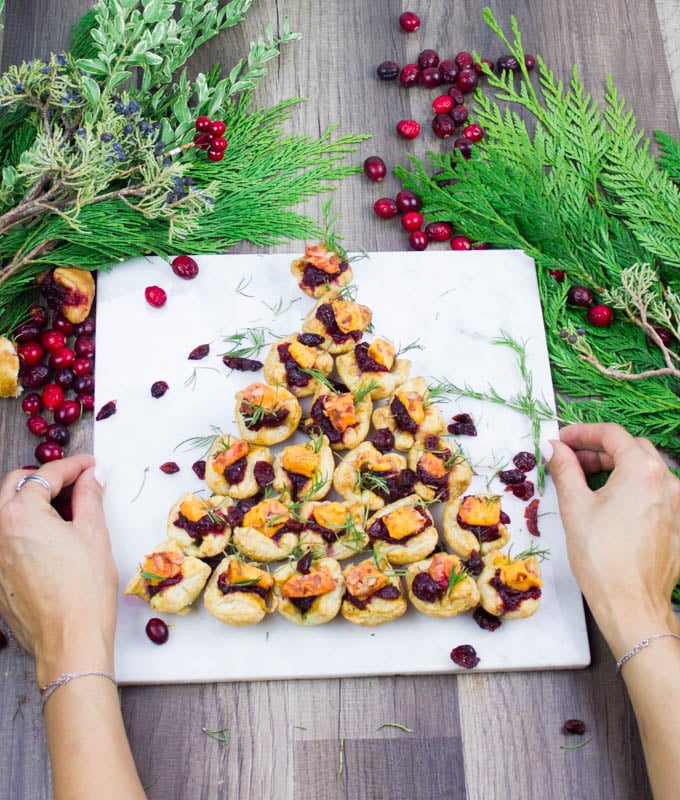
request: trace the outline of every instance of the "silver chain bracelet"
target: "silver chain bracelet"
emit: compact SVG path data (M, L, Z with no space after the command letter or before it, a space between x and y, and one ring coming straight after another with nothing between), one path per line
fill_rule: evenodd
M61 675L55 680L39 688L39 692L41 697L41 703L42 707L57 689L75 679L87 676L99 676L104 677L110 680L117 686L117 682L115 676L111 673L100 670L90 670L81 672L69 673L65 673Z
M680 634L667 632L652 635L641 640L634 645L619 658L616 663L616 671L619 672L625 663L631 658L639 652L649 646L650 643L655 640L665 638L675 638L680 639Z

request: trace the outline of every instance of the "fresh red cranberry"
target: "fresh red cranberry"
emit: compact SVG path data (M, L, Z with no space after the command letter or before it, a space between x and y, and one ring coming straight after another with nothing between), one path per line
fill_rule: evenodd
M376 214L382 219L390 219L394 217L398 214L398 207L396 201L390 198L380 198L375 202L373 207Z
M174 274L183 279L189 280L195 278L199 271L198 264L194 259L187 255L180 255L172 260L171 267Z
M169 629L166 623L162 619L156 618L151 618L147 623L145 629L146 634L150 641L157 645L163 645L169 640Z
M227 140L221 136L214 136L210 146L209 153L210 155L210 151L224 152L227 148L228 144ZM218 159L210 159L213 160L220 160Z
M54 421L67 425L75 424L80 419L82 412L81 406L79 402L75 400L64 400L64 402L54 410Z
M169 387L168 383L161 380L153 383L150 391L153 398L157 399L161 397L168 391Z
M447 114L438 114L432 121L432 129L436 136L440 138L450 138L455 132L456 126L452 118Z
M108 402L103 405L97 413L95 417L95 421L100 421L109 418L117 412L117 402L114 400Z
M454 107L450 113L450 115L456 126L462 125L466 123L468 119L468 108L464 105L459 105Z
M408 231L413 231L417 230L422 226L423 218L419 212L415 211L406 212L401 219L401 224L404 229Z
M52 410L56 408L64 402L64 393L62 388L54 383L49 383L42 389L42 398L44 409Z
M95 353L95 339L92 337L84 336L80 336L76 338L74 345L74 350L77 356L89 358L93 357Z
M95 383L93 375L84 375L75 377L73 383L73 389L76 394L94 394Z
M180 471L180 467L177 463L172 461L168 461L160 465L159 469L166 474L174 474Z
M144 291L147 303L154 308L159 308L165 305L167 298L167 294L163 288L153 285L146 287L145 292Z
M211 146L207 153L207 158L212 162L217 162L221 161L224 157L224 151L216 149Z
M424 49L419 55L417 60L418 66L422 69L424 69L438 66L440 62L438 53L432 49Z
M70 437L70 433L65 425L58 423L54 423L49 425L45 433L45 437L47 441L53 442L63 447L69 443Z
M466 237L461 235L457 235L451 238L451 250L461 251L470 250L472 246L470 240Z
M657 326L654 326L654 329L661 341L664 346L668 348L672 345L673 341L673 334L669 329Z
M51 353L49 360L49 365L51 368L56 370L71 367L75 360L75 353L71 348L63 347L64 348L59 348Z
M21 405L24 412L30 415L38 414L43 409L41 397L37 392L32 392L25 395L22 399Z
M481 59L481 65L486 65L484 66L488 67L489 71L494 72L495 68L494 62L489 59L483 58L485 59Z
M75 374L71 368L63 368L56 371L54 374L53 382L55 383L64 390L70 389L75 379Z
M455 82L459 73L459 69L453 60L449 59L442 60L439 65L440 74L443 83L451 84Z
M209 132L215 137L222 137L226 131L226 124L221 120L213 120L209 126Z
M431 67L422 70L420 76L420 81L421 85L427 88L433 88L441 85L442 81L440 72L438 67Z
M447 241L452 235L453 231L452 227L448 222L437 222L429 223L425 228L425 232L429 240L440 242Z
M14 332L14 336L13 337L17 344L22 344L31 341L39 341L41 334L41 326L34 321L30 320L18 326Z
M52 329L44 331L41 335L40 340L45 350L51 353L60 348L64 347L66 344L66 336L60 331Z
M50 375L50 371L47 365L43 363L38 363L29 366L22 370L21 375L21 383L24 388L29 389L36 389L42 387L48 382Z
M363 162L363 169L364 173L371 181L378 182L383 180L387 173L387 168L383 159L378 156L370 156Z
M74 331L74 324L72 323L65 317L59 313L54 316L52 323L52 327L57 330L61 331L66 336L70 336Z
M188 356L188 360L201 360L206 357L209 353L210 348L209 344L201 344L193 349Z
M572 285L568 291L567 298L567 303L574 306L583 307L588 307L592 305L594 297L592 291L587 287L580 285Z
M473 143L468 138L463 136L455 140L454 145L455 149L459 150L464 159L469 159L471 155Z
M515 71L519 71L519 64L516 58L509 54L505 54L497 59L497 67L499 72L506 70Z
M205 133L210 132L211 120L208 116L199 116L195 122L195 129L200 132Z
M41 416L36 414L29 417L26 423L29 431L36 436L43 436L48 428L48 422Z
M436 97L432 104L432 108L436 114L447 114L454 108L454 100L447 94Z
M463 105L465 101L464 96L460 89L456 86L452 86L447 91L448 95L452 98L454 102L454 106L458 106Z
M39 363L42 359L45 353L44 349L40 343L35 341L31 341L20 345L18 349L18 354L24 365L31 365Z
M47 324L47 310L45 307L38 305L32 305L29 310L30 319L42 328Z
M95 318L90 316L86 318L83 322L79 324L74 327L74 335L79 336L83 335L86 336L91 336L95 333L96 327L96 322Z
M471 124L466 127L463 131L463 136L469 139L473 142L479 142L483 137L483 129L477 124Z
M595 305L588 309L586 316L589 323L596 327L608 327L612 322L614 317L614 313L612 308L608 306L599 304L601 305Z
M377 74L380 79L388 81L394 80L399 76L400 68L397 62L388 60L381 63L377 69Z
M399 24L404 31L410 33L415 32L420 27L421 23L420 19L417 14L411 11L404 11L399 17Z
M474 64L474 60L472 55L466 51L460 51L456 56L454 60L459 70L463 70L472 68Z
M585 724L582 720L576 719L567 719L563 725L563 732L567 734L574 735L584 735L587 729Z
M422 230L413 230L409 236L409 242L412 249L419 251L426 250L428 243L428 237Z
M419 123L415 120L409 119L399 121L396 127L398 134L405 139L415 139L420 133L421 128Z
M549 270L549 274L559 283L563 282L565 278L565 274L566 274L564 270L557 269Z
M94 407L94 395L90 394L79 394L76 398L75 403L81 407L83 413L86 412L92 411Z
M422 206L420 199L411 190L401 190L396 197L396 203L400 212L405 213L411 211L419 211Z
M93 370L93 364L92 359L85 357L80 357L75 359L72 367L73 371L76 375L80 375L91 374Z
M35 457L40 464L62 459L64 455L62 447L58 443L45 441L38 444L35 450Z
M471 669L475 667L479 664L480 660L474 647L470 645L459 645L452 650L450 654L451 660L457 665L466 669Z
M205 480L206 460L198 460L192 464L192 470L200 480Z
M479 79L475 69L463 69L459 74L456 81L457 86L465 95L473 91L477 88Z
M527 71L532 71L535 69L537 62L535 56L529 54L525 54L524 58L525 64Z
M419 84L421 71L417 64L406 64L401 70L399 78L401 85L406 88L411 88Z

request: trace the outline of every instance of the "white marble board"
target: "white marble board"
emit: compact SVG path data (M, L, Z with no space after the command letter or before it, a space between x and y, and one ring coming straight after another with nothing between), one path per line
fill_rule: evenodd
M265 326L281 336L296 331L313 301L299 291L290 272L288 255L219 255L198 257L201 273L192 281L180 280L161 259L136 259L99 276L97 314L96 408L115 398L118 413L95 424L95 455L107 470L106 511L122 587L151 548L165 539L167 511L181 493L204 488L190 467L203 453L174 448L186 438L209 434L213 425L235 434L234 394L262 373L228 373L219 356L228 349L221 337L249 327ZM502 506L511 518L512 545L516 553L534 542L551 550L550 560L543 562L544 588L540 609L531 619L506 622L493 634L480 629L469 614L448 620L433 619L410 609L404 617L376 629L363 629L339 617L327 625L301 628L274 614L252 628L230 628L209 615L199 602L188 616L163 617L171 625L169 643L157 647L144 635L145 622L156 614L138 597L120 597L116 646L118 679L124 683L165 683L453 672L449 651L458 644L473 644L481 660L477 670L497 671L584 667L590 659L581 595L569 569L554 489L549 478L540 506L540 540L528 535L523 515L525 504L505 493ZM553 395L533 262L519 251L375 253L353 264L359 301L373 308L376 333L403 345L418 339L425 349L411 351L412 376L445 377L483 391L490 383L505 398L523 389L514 353L490 342L503 331L525 342L536 393L552 404ZM479 436L458 439L477 471L471 490L484 491L487 477L519 450L532 449L528 418L503 406L460 398L441 404L446 418L465 410L474 416ZM161 309L150 308L144 298L144 288L154 283L166 288L168 303ZM186 360L194 346L210 342L211 354L200 362ZM171 388L162 399L152 399L149 389L155 380L166 380ZM176 460L182 470L173 476L160 472L159 464ZM543 438L556 437L556 422L544 423ZM193 388L184 384L197 366ZM490 490L500 492L504 487L495 479Z

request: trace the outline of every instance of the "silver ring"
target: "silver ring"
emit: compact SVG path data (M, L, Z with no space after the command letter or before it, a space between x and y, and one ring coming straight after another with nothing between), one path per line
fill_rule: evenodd
M45 488L48 492L51 499L52 495L52 488L49 482L42 476L35 474L29 475L21 478L16 487L16 492L18 492L30 481L36 482Z

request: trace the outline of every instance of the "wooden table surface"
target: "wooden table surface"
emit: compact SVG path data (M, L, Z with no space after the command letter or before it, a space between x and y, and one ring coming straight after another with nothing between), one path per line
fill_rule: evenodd
M591 623L592 666L576 671L141 687L121 689L123 712L140 775L151 799L289 800L303 796L312 800L459 800L562 800L642 800L651 797L633 714L605 643ZM378 152L390 166L405 161L407 149L422 155L434 139L428 134L408 146L393 133L396 120L413 116L426 121L432 94L421 90L407 92L375 79L375 66L389 57L406 64L427 46L449 55L469 48L495 59L504 49L482 22L480 0L399 3L394 0L259 0L243 23L208 45L193 59L195 67L206 70L216 59L230 67L271 20L278 26L287 15L293 28L303 32L303 41L288 46L258 90L257 103L268 104L293 96L309 98L293 115L292 129L312 136L338 120L342 132L369 132L374 138L362 146L356 161ZM601 98L607 73L611 73L644 127L679 134L676 97L680 97L680 11L675 0L552 0L487 0L507 31L511 11L518 17L527 51L540 52L560 77L569 79L572 63L578 63L593 95ZM0 800L45 800L51 793L44 732L36 694L32 660L13 642L0 655ZM65 47L70 25L92 4L88 0L6 0L3 66ZM397 225L379 223L370 209L375 198L396 193L396 181L391 175L378 187L359 175L345 181L337 193L338 226L349 249L394 250L408 246ZM7 400L0 407L1 467L3 471L33 461L31 443L18 404ZM579 750L563 750L562 722L570 717L585 719L593 740ZM408 7L420 13L424 23L418 34L407 36L398 29L397 16ZM73 450L91 447L91 427L80 424ZM202 734L201 728L226 728L230 738L226 746ZM413 733L378 725L395 721L413 729ZM321 202L315 199L308 207L315 214Z

